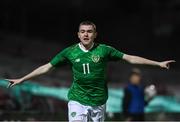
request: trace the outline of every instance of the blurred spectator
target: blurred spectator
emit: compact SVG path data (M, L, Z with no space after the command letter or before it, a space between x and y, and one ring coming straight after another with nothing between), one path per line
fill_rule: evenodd
M147 99L149 100L145 100L145 95L144 86L142 84L142 75L140 70L138 69L133 69L130 74L129 78L129 82L127 86L126 86L124 90L124 94L122 106L124 116L126 121L144 121L144 109L145 107L148 103L153 97L155 95L150 95L152 96Z

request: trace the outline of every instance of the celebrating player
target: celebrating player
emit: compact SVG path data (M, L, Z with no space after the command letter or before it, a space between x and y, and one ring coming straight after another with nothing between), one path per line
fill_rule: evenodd
M103 44L99 44L94 41L97 35L96 29L96 25L89 21L85 21L81 22L79 26L78 37L80 39L80 43L71 46L65 49L59 53L48 63L36 69L30 73L21 78L17 79L6 79L10 82L8 86L11 87L18 84L37 76L44 74L51 70L51 69L59 67L64 64L68 63L72 66L73 76L73 82L68 94L68 100L69 98L68 107L68 111L69 121L72 122L78 121L82 122L86 122L89 120L97 122L98 121L104 121L105 105L108 97L108 93L106 79L106 74L105 76L107 64L110 61L119 61L122 59L130 63L135 64L140 64L157 66L163 68L169 69L169 64L176 61L172 60L164 61L162 62L154 61L137 56L129 55L122 52L110 46Z

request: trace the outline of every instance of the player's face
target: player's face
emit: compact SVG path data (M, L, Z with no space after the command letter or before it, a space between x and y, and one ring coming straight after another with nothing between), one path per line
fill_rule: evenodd
M82 44L86 46L91 45L96 37L97 34L95 30L92 25L81 25L79 28L78 36Z

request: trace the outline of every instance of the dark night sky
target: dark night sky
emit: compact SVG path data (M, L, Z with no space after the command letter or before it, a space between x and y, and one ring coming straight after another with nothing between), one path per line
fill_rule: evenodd
M164 0L166 1L158 0L127 0L125 1L115 0L47 0L0 0L0 29L1 33L14 34L27 37L28 38L40 38L44 41L56 41L61 44L65 46L75 42L71 40L77 40L76 33L78 29L78 24L83 20L90 20L94 22L97 26L98 34L99 34L98 38L99 42L109 44L130 54L135 54L149 58L157 59L161 60L170 59L174 59L178 61L180 57L177 52L178 52L178 45L177 43L180 37L179 33L180 31L180 26L179 22L180 16L180 3L174 0ZM179 67L179 62L173 65Z

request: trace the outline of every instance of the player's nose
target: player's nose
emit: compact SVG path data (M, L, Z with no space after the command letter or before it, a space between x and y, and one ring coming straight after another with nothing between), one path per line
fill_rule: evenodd
M88 36L88 33L86 32L85 31L84 36Z

